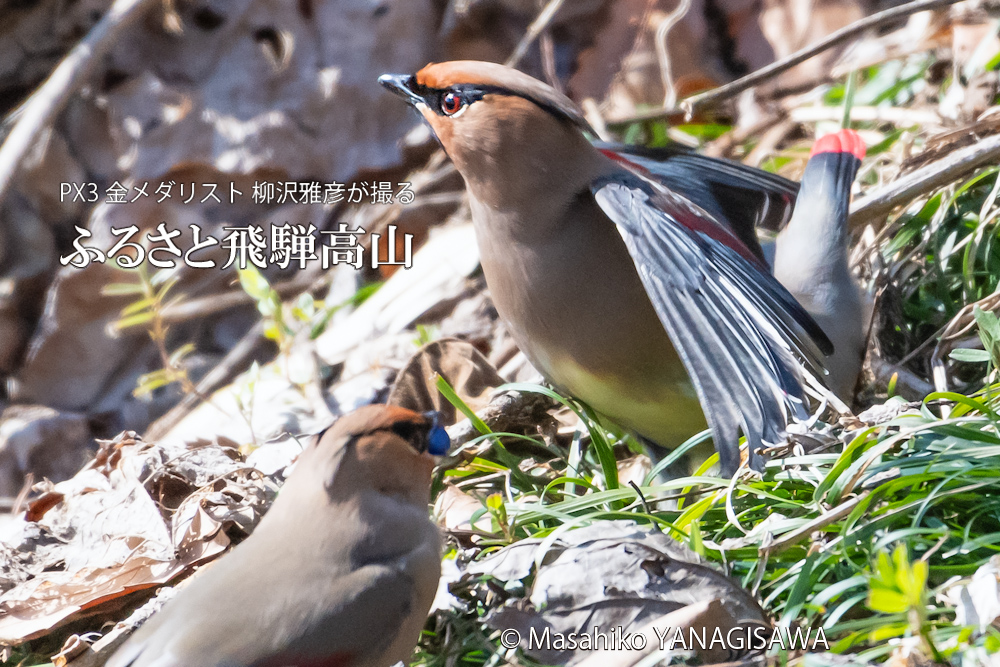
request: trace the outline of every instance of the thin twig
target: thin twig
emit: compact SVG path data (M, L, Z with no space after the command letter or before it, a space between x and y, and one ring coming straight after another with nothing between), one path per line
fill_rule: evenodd
M591 97L587 97L582 100L580 105L583 110L586 119L594 130L599 139L603 141L612 141L612 137L609 133L598 104L595 99Z
M774 125L787 118L787 111L782 108L766 115L759 121L747 127L738 127L706 145L704 151L706 155L713 157L730 157L734 148L743 144L749 139L758 135Z
M180 301L176 303L167 305L163 308L161 315L163 322L171 325L217 314L238 307L256 303L254 298L242 290L233 290ZM282 297L296 296L307 291L316 291L328 282L322 274L318 276L313 272L306 270L288 280L274 284L273 289Z
M948 381L945 362L945 354L953 349L955 340L970 332L975 322L974 311L976 306L985 311L994 312L1000 305L1000 292L995 292L973 303L965 305L951 320L946 326L938 340L931 358L932 377L935 389L940 392L948 392Z
M22 487L12 504L10 510L10 514L19 515L22 509L26 504L27 499L31 492L34 482L34 473L30 472L26 473Z
M759 167L764 160L772 156L781 142L796 129L796 125L788 119L784 119L777 122L762 134L759 143L750 152L744 160L745 163L752 166Z
M826 50L844 43L872 29L919 12L949 6L960 0L917 0L872 15L859 20L832 33L825 38L747 76L708 92L696 95L683 101L681 107L689 117L696 109L717 104L782 73Z
M677 93L672 73L672 69L667 40L668 33L690 10L692 0L681 0L676 8L662 20L656 31L655 38L655 48L659 64L660 72L664 90L664 108L673 108L676 104Z
M760 550L770 554L778 553L794 545L811 534L837 521L846 516L869 495L870 491L864 491L860 495L840 504L797 529L788 533L777 539L768 546Z
M73 48L36 92L32 95L18 112L18 118L0 149L0 204L4 200L28 151L35 145L43 131L52 124L69 99L88 78L95 66L123 31L155 4L156 0L115 0L114 4L83 39Z
M943 120L935 111L895 107L871 106L853 106L851 110L851 121L882 121L902 125L939 126L943 125ZM796 122L839 121L843 116L843 108L814 106L805 106L789 110L789 118Z
M550 0L528 28L525 34L520 41L514 51L504 64L509 67L516 67L524 56L531 45L551 23L555 15L566 0Z
M961 0L917 0L866 17L830 34L825 38L765 67L735 81L704 93L698 94L683 100L678 107L662 109L644 113L633 118L609 121L609 125L619 125L634 122L661 120L680 115L691 118L696 110L713 106L774 77L830 48L845 43L869 30L895 21L919 12L949 6Z
M199 395L208 396L246 366L254 350L263 339L263 322L258 322L226 355L221 362L208 373L198 384L196 388ZM179 422L201 403L197 394L186 394L181 401L147 428L144 439L151 441L161 439Z
M551 86L560 92L564 92L562 85L558 77L556 62L554 41L551 31L547 29L542 32L539 39L539 43L542 59L542 68L547 81Z

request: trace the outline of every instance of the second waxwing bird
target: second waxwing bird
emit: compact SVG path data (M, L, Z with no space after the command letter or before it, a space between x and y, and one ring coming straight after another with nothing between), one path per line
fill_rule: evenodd
M433 417L393 406L371 405L344 416L305 449L270 509L250 537L176 594L113 655L107 667L387 667L410 658L435 595L440 574L440 535L428 516L433 455L445 454L450 439Z
M825 382L835 394L849 405L853 402L855 387L863 361L869 305L851 274L848 253L849 243L848 214L852 184L865 154L865 144L859 135L850 129L821 137L815 144L801 182L798 198L791 219L775 240L774 274L822 328L834 345L834 354L825 361L829 373Z
M550 382L646 440L670 448L710 424L724 475L733 475L740 465L738 433L745 434L755 469L763 464L757 449L784 441L788 419L804 416L802 388L793 352L819 370L821 355L832 351L828 340L806 312L770 274L768 267L734 232L693 201L643 173L644 169L620 153L606 154L590 143L583 133L590 129L580 109L563 94L523 73L497 64L464 61L431 64L414 75L384 75L379 81L417 107L466 181L484 273L496 306L522 351Z

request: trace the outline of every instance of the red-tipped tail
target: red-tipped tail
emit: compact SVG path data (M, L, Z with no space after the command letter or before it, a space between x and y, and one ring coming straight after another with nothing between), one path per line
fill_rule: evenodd
M837 132L823 136L814 145L809 157L824 153L850 153L860 160L864 158L867 150L864 141L855 130L845 129Z
M819 244L824 246L826 254L832 258L844 256L849 240L847 232L848 217L852 186L865 154L865 144L859 135L851 130L843 130L823 137L816 142L803 174L798 195L792 217L784 233L789 239L794 237L800 246L798 252L789 252L789 242L783 244L790 257L801 254L808 248L818 252Z

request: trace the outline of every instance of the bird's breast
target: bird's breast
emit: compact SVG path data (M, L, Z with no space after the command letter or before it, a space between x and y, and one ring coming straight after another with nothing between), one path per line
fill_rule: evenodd
M617 422L669 447L669 440L690 435L705 423L689 378L653 308L615 225L595 206L582 203L553 218L524 212L499 211L473 205L473 213L483 269L494 303L522 351L543 375L558 387L579 398Z

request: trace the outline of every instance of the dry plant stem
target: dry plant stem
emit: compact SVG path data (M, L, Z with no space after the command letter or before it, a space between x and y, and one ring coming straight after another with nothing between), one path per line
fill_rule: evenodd
M896 393L908 399L915 400L920 400L934 391L934 386L920 378L915 374L899 365L893 364L873 355L870 363L877 385L888 385L894 374L896 378Z
M706 155L713 157L730 157L734 148L740 146L750 138L758 135L775 125L783 121L787 116L787 112L783 109L775 113L767 116L759 122L744 128L737 128L731 132L727 132L717 139L707 144L704 151Z
M857 199L852 206L849 225L852 229L886 215L895 207L931 190L959 179L978 168L1000 161L1000 134L984 138L970 146L959 149L939 160L906 174L873 194Z
M159 308L155 308L151 322L152 326L148 333L157 349L163 367L171 381L179 382L184 394L197 394L197 389L189 379L186 369L179 365L172 362L170 353L166 348L166 336L168 328L161 315ZM203 395L198 397L204 399Z
M222 361L205 376L195 387L196 392L184 396L179 403L147 428L144 439L148 441L154 441L163 437L167 433L199 404L202 396L208 396L245 365L254 349L263 337L263 322L258 322L227 354Z
M500 393L492 397L489 404L475 414L495 432L509 432L526 422L537 422L540 415L557 405L552 399L540 393L510 390ZM481 435L467 418L447 428L452 441L453 452L470 440Z
M948 325L945 325L939 329L936 333L926 339L914 348L901 359L899 360L898 365L901 367L907 365L933 343L935 343L944 332Z
M547 82L554 88L560 92L564 92L557 73L554 41L550 30L546 29L541 35L539 40L543 69Z
M774 154L778 146L796 127L795 123L787 119L778 122L765 132L761 138L759 143L747 156L744 160L744 163L757 167L765 160Z
M601 141L612 141L612 137L609 133L598 104L594 98L588 97L581 101L581 106L584 111L585 117L592 127Z
M24 482L21 489L13 502L9 512L18 516L26 504L27 499L31 492L34 482L34 473L28 472L25 476Z
M823 528L837 521L846 516L861 502L869 495L870 491L865 491L859 495L840 504L792 532L779 538L763 549L768 555L780 552L794 545L814 532Z
M1000 304L1000 292L995 292L974 303L966 305L955 315L942 332L931 357L932 377L934 381L934 388L941 393L949 390L947 372L944 357L953 347L950 343L961 337L970 331L975 323L974 312L975 307L991 312L996 311Z
M824 51L849 41L870 29L884 25L919 12L949 6L961 0L916 0L866 17L830 34L825 38L755 72L735 81L707 92L696 95L686 99L676 108L666 108L652 112L645 113L632 119L615 120L614 124L666 119L682 113L689 119L697 110L716 105L768 80L773 78Z
M0 148L0 205L4 200L25 156L36 143L44 130L51 125L75 91L86 81L96 64L125 29L155 4L157 0L115 0L109 10L82 40L73 48L36 92L30 96L19 112L19 116L6 140Z
M662 20L655 33L655 46L664 92L663 108L673 108L676 104L676 87L673 79L669 51L667 43L667 36L669 32L690 10L692 0L681 0L676 8Z
M892 224L885 224L872 234L872 238L868 244L869 249L868 260L874 266L881 266L883 271L887 270L880 258L878 249L886 238L896 231L896 225ZM864 260L866 254L859 254L859 256L851 262L851 269L854 270L858 268ZM859 223L859 227L864 226L865 228L874 230L874 226L869 223ZM856 231L858 227L851 227L852 233ZM855 181L861 181L857 177ZM884 184L883 187L889 187Z
M239 306L254 304L253 298L241 291L230 291L181 302L177 304L165 307L162 313L163 322L171 325L217 314ZM279 286L275 286L275 290L282 294Z
M170 325L216 314L239 306L254 304L254 299L241 289L219 293L193 299L181 301L175 304L165 306L161 313L162 323ZM273 288L281 297L296 296L306 291L315 291L325 286L329 281L322 275L317 278L316 272L307 270L299 273L295 278L275 284Z
M851 121L880 121L889 122L899 125L939 126L943 124L941 117L934 111L893 107L852 106L851 110ZM843 112L842 108L832 107L806 106L790 110L789 116L792 121L803 122L835 121L840 120Z
M69 662L69 667L104 667L114 653L135 631L138 626L122 621L109 630L86 651ZM193 578L198 576L200 569L179 585L184 585ZM160 602L160 607L164 604Z
M689 115L700 108L714 105L739 93L778 75L832 47L845 43L869 30L911 15L920 12L956 4L960 0L916 0L866 17L832 33L818 42L799 50L785 58L740 79L711 91L696 95L683 101L681 107Z
M566 0L550 0L528 28L526 32L512 54L504 64L509 67L516 67L524 56L531 45L551 23L555 15Z

